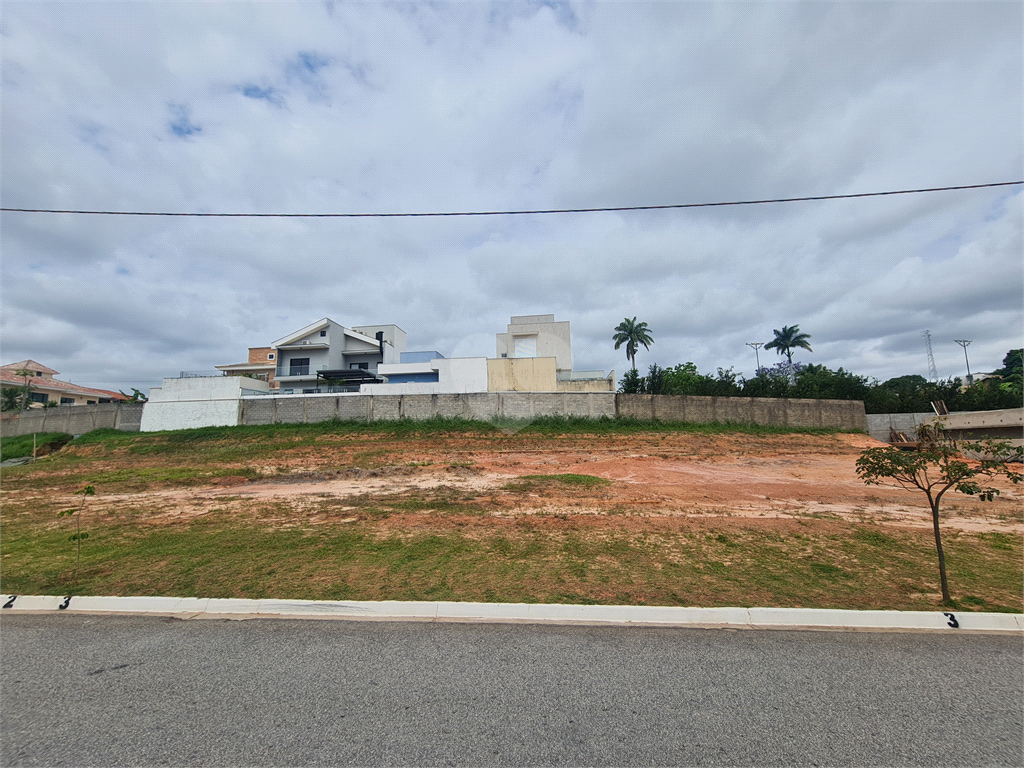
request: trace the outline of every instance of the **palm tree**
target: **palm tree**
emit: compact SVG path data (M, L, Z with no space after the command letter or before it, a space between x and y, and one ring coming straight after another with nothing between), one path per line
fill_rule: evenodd
M637 323L636 317L631 319L626 318L615 328L614 341L616 350L620 348L622 344L626 344L626 354L631 363L632 369L636 371L635 356L640 345L649 350L649 345L654 343L646 322Z
M3 388L0 394L0 410L5 411L18 411L22 410L23 402L23 393L21 388L7 387L9 388Z
M15 408L11 408L9 401L5 410L27 410L31 397L32 386L30 382L35 375L33 371L26 369L20 369L13 372L15 375L24 377L24 384L16 390L21 403Z
M773 329L775 338L764 345L765 350L775 349L779 355L785 354L788 359L790 371L792 372L792 348L802 348L813 352L808 340L812 337L805 333L800 333L798 324L793 326L783 326L782 330Z

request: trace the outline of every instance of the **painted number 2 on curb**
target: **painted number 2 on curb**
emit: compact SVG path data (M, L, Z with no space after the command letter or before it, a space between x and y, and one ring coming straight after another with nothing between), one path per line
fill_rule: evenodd
M6 609L7 608L12 608L13 605L18 596L16 595L11 595L7 601L2 607Z

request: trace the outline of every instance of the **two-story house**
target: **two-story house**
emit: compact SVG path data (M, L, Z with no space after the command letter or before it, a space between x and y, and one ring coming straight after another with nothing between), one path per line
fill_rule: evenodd
M384 381L377 374L377 366L382 363L398 363L406 347L406 333L395 324L376 325L347 328L328 318L324 318L272 343L270 347L277 359L274 378L282 394L336 391L358 391L360 384Z

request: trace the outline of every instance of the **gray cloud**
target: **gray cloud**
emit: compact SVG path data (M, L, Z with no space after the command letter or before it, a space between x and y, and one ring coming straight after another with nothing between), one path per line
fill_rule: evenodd
M1002 2L923 4L814 3L486 4L84 4L7 5L3 27L2 193L5 206L140 210L271 212L410 211L637 205L839 193L1014 179L1023 165L1021 6ZM749 341L768 340L772 329L795 323L814 337L810 360L882 378L927 371L921 329L931 328L940 375L963 374L963 355L952 338L971 337L972 370L991 370L1022 337L1022 194L1017 188L849 201L676 211L441 220L204 220L2 215L3 361L34 357L84 384L122 389L155 385L163 375L243 360L246 347L264 344L325 315L347 324L396 322L410 333L410 344L448 354L493 354L493 337L514 313L552 312L573 323L576 367L625 370L625 356L611 347L611 330L625 315L649 321L657 344L638 361L754 370Z

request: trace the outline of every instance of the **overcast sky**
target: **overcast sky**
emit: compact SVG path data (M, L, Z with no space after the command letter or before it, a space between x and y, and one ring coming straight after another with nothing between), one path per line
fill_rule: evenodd
M966 3L372 3L2 2L2 199L4 207L204 212L410 212L650 205L851 193L1022 180L1022 3L974 1ZM971 371L991 371L1024 336L1021 186L852 200L667 211L437 219L204 219L3 213L2 223L2 363L34 358L75 383L113 389L158 386L161 377L245 360L247 347L265 345L325 316L347 326L395 322L408 333L410 349L436 349L448 356L492 356L510 315L548 313L571 322L576 369L627 370L624 350L613 349L612 330L625 316L648 322L656 342L637 365L695 362L703 372L726 366L752 376L755 356L745 342L771 340L773 328L798 324L814 348L794 357L880 378L928 371L922 329L931 329L939 376L965 375L964 354L952 339L970 339Z

